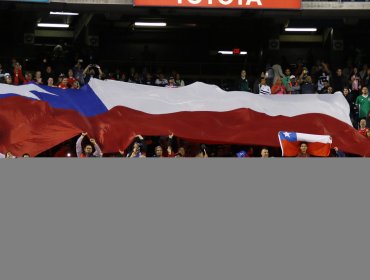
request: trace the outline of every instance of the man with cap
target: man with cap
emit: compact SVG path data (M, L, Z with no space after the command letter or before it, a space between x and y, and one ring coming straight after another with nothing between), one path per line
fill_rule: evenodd
M287 86L287 92L290 94L299 94L300 92L301 87L300 86L298 82L296 81L296 77L293 75L290 76L290 81Z
M10 85L14 84L13 83L11 75L9 73L5 73L4 76L4 83Z
M164 87L169 88L177 88L177 85L176 85L174 77L170 76L172 77L169 77L168 84Z

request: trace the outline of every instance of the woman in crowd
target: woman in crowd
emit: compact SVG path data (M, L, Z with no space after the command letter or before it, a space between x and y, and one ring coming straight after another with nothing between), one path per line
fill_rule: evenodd
M279 78L278 78L273 86L271 90L271 93L274 94L279 95L286 94L286 89L284 85L282 84L282 80Z

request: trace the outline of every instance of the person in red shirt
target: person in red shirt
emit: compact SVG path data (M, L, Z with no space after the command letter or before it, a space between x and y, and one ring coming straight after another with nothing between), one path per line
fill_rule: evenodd
M278 78L275 83L272 87L271 92L272 94L283 95L281 94L286 94L286 89L284 85L282 84L282 80L279 78Z
M32 82L33 78L32 73L28 72L26 72L24 77L25 77L23 84L28 84Z
M365 119L361 119L359 124L360 126L358 130L360 134L366 137L367 137L367 133L369 130L366 126L367 124Z
M24 83L25 81L25 79L22 72L22 66L18 63L20 62L15 62L14 67L13 74L14 72L13 83L15 85L19 85Z
M68 78L64 77L62 80L62 81L58 86L58 88L64 89L68 89L69 88L68 83Z
M74 74L72 69L69 69L68 72L68 85L71 89L72 88L74 83L76 80L74 77Z

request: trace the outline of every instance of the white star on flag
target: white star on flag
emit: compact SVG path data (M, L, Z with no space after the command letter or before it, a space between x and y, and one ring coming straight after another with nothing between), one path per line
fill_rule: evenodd
M284 136L289 138L290 137L290 133L286 132L285 131Z

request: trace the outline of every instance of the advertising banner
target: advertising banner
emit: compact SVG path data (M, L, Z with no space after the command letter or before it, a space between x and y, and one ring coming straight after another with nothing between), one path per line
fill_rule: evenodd
M301 0L134 0L134 6L151 6L174 7L182 7L205 8L226 8L249 9L301 9Z
M3 0L1 1L8 2L22 2L37 3L48 3L51 1L49 0Z

